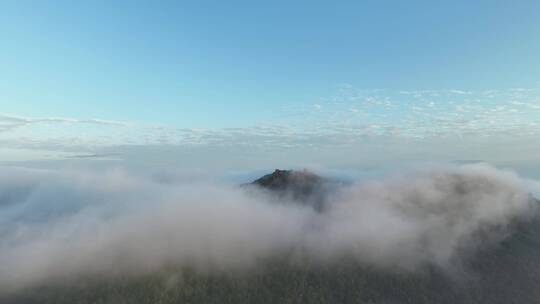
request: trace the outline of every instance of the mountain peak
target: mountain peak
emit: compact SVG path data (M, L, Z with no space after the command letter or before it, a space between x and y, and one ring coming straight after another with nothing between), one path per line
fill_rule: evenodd
M329 180L325 179L310 171L305 169L301 170L286 170L276 169L271 173L263 176L246 185L261 187L282 198L291 198L293 201L303 205L309 205L313 207L317 210L321 210L330 184Z
M302 190L302 192L311 192L315 186L317 186L322 180L322 178L315 174L305 169L301 171L291 170L284 170L276 169L273 173L265 175L251 183L257 185L274 190Z

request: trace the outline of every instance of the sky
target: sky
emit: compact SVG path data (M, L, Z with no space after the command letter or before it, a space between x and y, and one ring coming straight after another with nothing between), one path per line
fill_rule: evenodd
M113 1L35 1L0 1L0 163L87 163L96 166L107 163L139 167L157 166L207 172L307 166L371 168L383 165L427 161L471 162L480 160L540 173L539 143L540 123L540 1L294 1Z

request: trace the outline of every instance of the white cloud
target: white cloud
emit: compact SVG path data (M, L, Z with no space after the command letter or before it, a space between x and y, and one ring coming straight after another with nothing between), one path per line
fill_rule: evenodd
M334 146L355 146L364 144L366 138L379 138L381 142L390 139L398 142L402 140L430 140L438 138L459 138L479 136L487 138L496 138L502 136L532 136L540 134L539 118L540 111L538 91L533 89L487 90L476 92L460 90L413 90L394 92L379 90L361 90L349 85L341 87L336 95L320 99L317 103L287 107L282 118L272 123L249 126L239 125L234 128L180 128L164 125L146 125L99 119L78 119L62 117L28 117L4 114L0 114L0 141L4 149L18 149L63 152L72 152L78 155L98 154L105 149L122 146L168 146L220 148L225 147L243 147L246 151L260 149L282 149ZM381 128L369 128L377 124Z
M117 126L126 127L132 125L131 123L122 122L109 120L97 119L78 119L62 117L49 117L33 118L14 115L4 114L0 114L0 132L5 131L13 130L13 129L34 124L89 124L109 126Z
M511 172L501 171L486 165L473 165L432 167L392 178L381 178L347 186L328 193L328 201L321 212L255 190L247 191L239 187L209 182L166 181L117 169L93 171L75 169L65 170L34 170L18 168L0 168L0 292L9 287L14 288L84 276L136 275L157 270L167 265L189 265L197 271L232 269L250 270L266 259L288 253L321 264L349 258L356 262L394 271L416 271L427 266L449 269L469 254L498 243L511 233L509 224L528 219L535 211L526 187L536 183L524 181ZM477 242L480 234L484 242Z
M458 90L452 89L454 90L449 90L450 93L454 94L463 95L467 95L472 94L472 93L468 91Z

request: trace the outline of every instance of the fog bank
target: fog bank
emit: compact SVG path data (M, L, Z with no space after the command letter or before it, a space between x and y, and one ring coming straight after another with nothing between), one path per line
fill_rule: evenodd
M103 171L75 170L38 170L18 168L0 168L0 287L8 289L87 275L135 275L155 271L171 265L191 267L199 271L209 272L222 269L251 270L268 258L290 256L291 260L308 259L316 263L336 263L344 258L394 271L415 271L426 266L446 268L469 256L479 253L479 249L495 246L512 233L511 224L535 217L536 206L529 196L531 181L525 181L513 173L496 169L487 165L443 166L345 186L330 194L322 212L317 212L306 206L284 202L264 191L249 191L236 185L211 182L166 182L116 169Z

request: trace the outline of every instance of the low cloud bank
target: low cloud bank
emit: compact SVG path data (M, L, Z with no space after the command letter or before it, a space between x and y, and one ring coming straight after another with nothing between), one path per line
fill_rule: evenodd
M344 258L386 269L414 271L425 266L447 267L482 248L496 244L511 234L511 224L531 219L536 213L536 204L529 196L528 182L509 172L496 169L485 164L438 167L400 176L348 185L330 194L324 210L318 213L310 207L274 201L282 198L273 197L266 192L248 191L241 187L214 183L165 183L119 170L100 172L77 170L60 170L56 171L7 168L0 168L0 288L11 289L80 276L105 275L128 275L152 272L169 265L188 266L200 271L210 271L222 269L252 269L263 260L277 256L290 256L292 260L305 258L316 263L334 263Z

